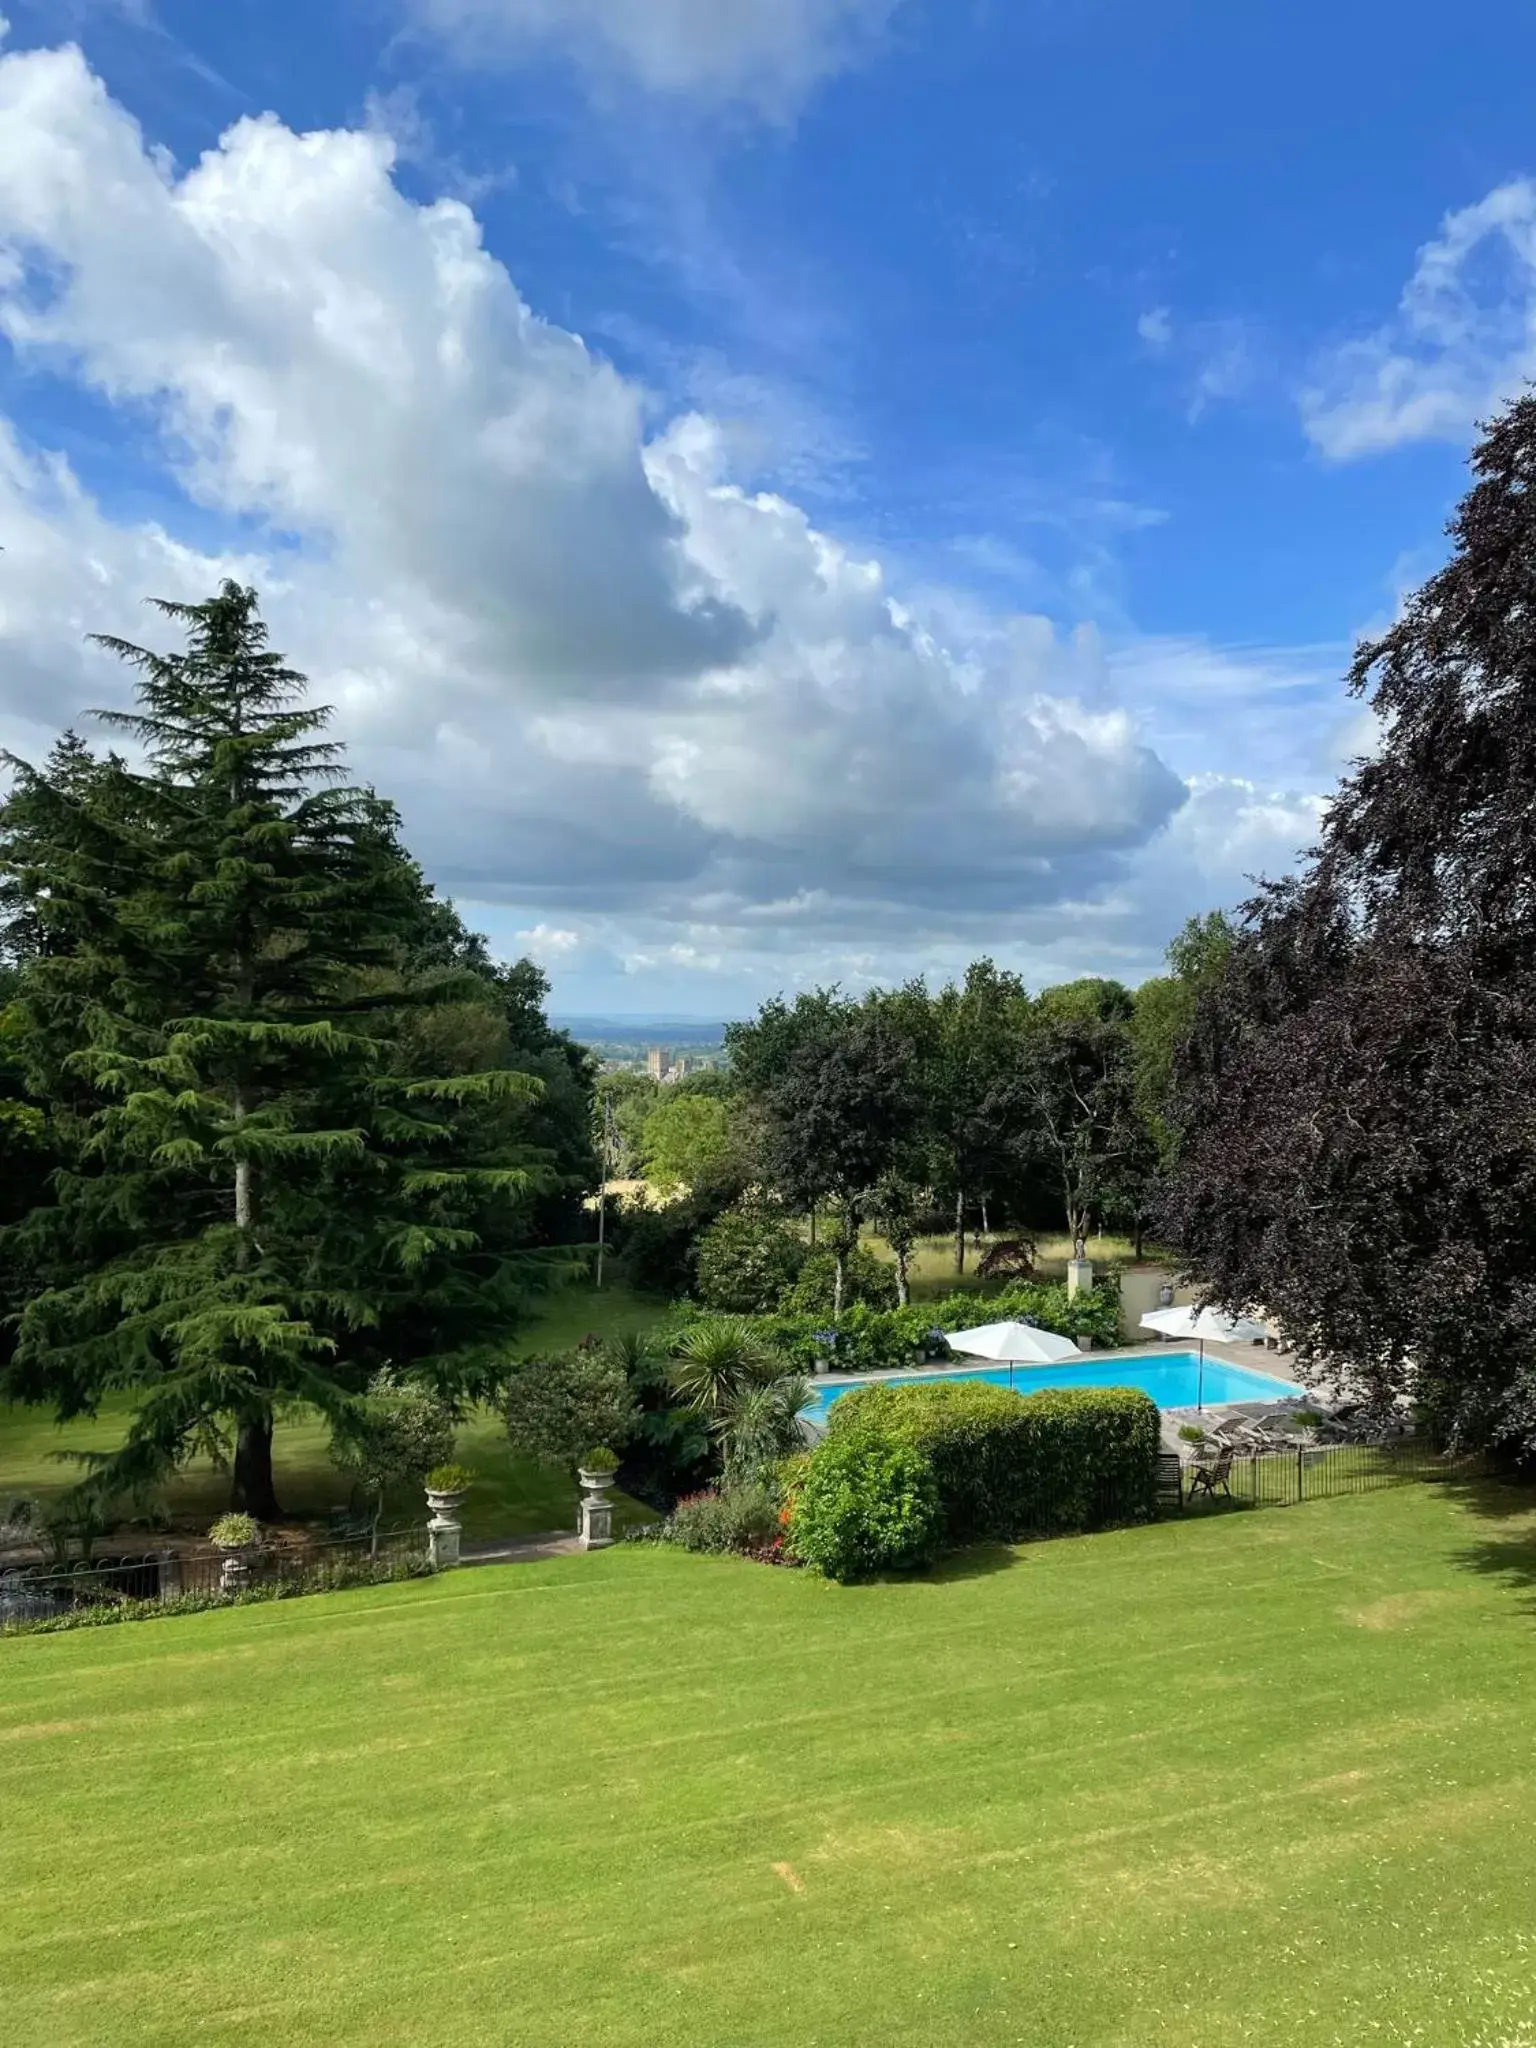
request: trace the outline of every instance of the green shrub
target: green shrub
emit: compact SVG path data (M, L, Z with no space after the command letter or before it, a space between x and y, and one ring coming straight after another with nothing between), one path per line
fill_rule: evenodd
M935 1327L952 1330L1003 1320L1026 1320L1070 1338L1087 1338L1111 1348L1120 1342L1120 1286L1118 1272L1102 1274L1093 1288L1070 1298L1064 1282L1016 1281L993 1293L957 1293L927 1305L926 1311Z
M387 1492L396 1486L420 1485L426 1472L451 1458L456 1434L454 1417L449 1407L429 1389L400 1381L387 1370L374 1377L365 1400L342 1421L333 1426L331 1457L340 1470L354 1475L367 1497L370 1526L375 1532L382 1517Z
M837 1371L864 1372L909 1369L924 1362L922 1352L930 1329L955 1330L993 1321L1026 1319L1065 1336L1090 1338L1110 1346L1119 1341L1119 1280L1113 1273L1093 1289L1070 1301L1064 1284L1023 1282L994 1294L960 1293L932 1303L883 1310L858 1301L846 1308L837 1326L837 1344L829 1359ZM831 1326L830 1313L788 1313L736 1318L766 1347L779 1353L791 1368L806 1374L829 1360L828 1347L821 1337ZM654 1341L674 1351L688 1331L706 1317L706 1312L693 1303L677 1303Z
M725 1313L755 1315L776 1311L785 1292L793 1286L808 1258L804 1241L778 1217L759 1210L736 1208L723 1213L699 1237L695 1257L696 1287L700 1300L709 1308Z
M580 1348L559 1355L517 1362L509 1373L502 1403L508 1439L513 1449L551 1463L573 1466L589 1447L602 1443L626 1443L637 1421L637 1404L623 1363L605 1350Z
M782 1507L792 1508L809 1468L812 1451L801 1447L780 1460L769 1480L770 1489Z
M771 1493L763 1486L750 1485L700 1493L681 1500L661 1531L662 1539L699 1554L762 1554L775 1548L780 1537L779 1508Z
M860 1245L850 1252L845 1258L843 1302L845 1311L857 1304L880 1310L895 1310L898 1301L895 1268ZM806 1254L795 1282L784 1292L778 1305L783 1312L828 1318L832 1314L835 1290L835 1255L830 1248L822 1247Z
M1190 1424L1182 1424L1178 1430L1178 1436L1181 1441L1193 1444L1201 1444L1207 1440L1207 1432L1202 1426Z
M831 1579L846 1583L887 1571L913 1569L931 1561L939 1547L944 1522L938 1487L929 1462L917 1449L864 1432L847 1431L828 1437L815 1449L793 1494L789 1525L789 1550L794 1558Z
M260 1541L261 1531L258 1522L246 1513L229 1513L218 1518L208 1531L209 1540L217 1546L233 1549L255 1546Z
M929 1461L942 1500L946 1538L956 1544L1151 1518L1154 1509L1160 1429L1159 1411L1148 1396L1128 1388L1050 1390L1027 1396L982 1381L876 1386L852 1391L832 1405L827 1442L875 1435L885 1443L913 1448Z
M583 1454L580 1460L580 1469L596 1473L611 1473L616 1471L620 1463L618 1455L607 1446L598 1446Z
M663 1512L703 1483L712 1455L712 1445L705 1419L680 1400L673 1384L671 1360L657 1331L627 1332L610 1339L606 1350L623 1372L637 1406L634 1428L624 1445L627 1491Z
M460 1493L468 1490L474 1483L476 1476L471 1469L461 1464L449 1463L436 1466L426 1475L425 1484L432 1492L443 1494Z

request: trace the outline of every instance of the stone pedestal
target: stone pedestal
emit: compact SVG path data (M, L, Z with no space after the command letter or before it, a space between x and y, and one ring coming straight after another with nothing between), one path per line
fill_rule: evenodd
M167 1548L156 1553L158 1572L158 1592L160 1600L167 1601L179 1598L184 1590L184 1576L181 1552Z
M599 1473L581 1469L578 1474L582 1490L578 1510L578 1536L582 1549L591 1550L612 1546L612 1504L609 1495L614 1479L613 1473Z
M1080 1293L1091 1292L1094 1284L1094 1271L1091 1259L1074 1257L1067 1264L1067 1287L1069 1299L1076 1298Z
M444 1570L458 1566L461 1560L461 1544L462 1526L456 1515L464 1497L462 1493L438 1493L429 1491L427 1497L431 1512L428 1524L429 1554L434 1570Z

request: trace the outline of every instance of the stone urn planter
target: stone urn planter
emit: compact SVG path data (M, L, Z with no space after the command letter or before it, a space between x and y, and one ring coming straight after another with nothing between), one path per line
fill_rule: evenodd
M459 1511L472 1483L472 1475L462 1467L438 1467L426 1477L425 1490L429 1509L428 1534L430 1558L435 1569L448 1569L460 1564L462 1527Z
M219 1590L223 1593L236 1593L249 1582L251 1561L260 1547L260 1528L252 1517L242 1514L228 1514L216 1521L209 1532L209 1540L220 1556Z

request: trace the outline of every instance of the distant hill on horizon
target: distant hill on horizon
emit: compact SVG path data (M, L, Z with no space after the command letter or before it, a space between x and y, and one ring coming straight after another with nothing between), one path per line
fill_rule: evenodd
M578 1015L550 1012L550 1024L567 1031L580 1042L589 1044L650 1042L683 1045L715 1046L724 1042L725 1021L644 1014L626 1017Z

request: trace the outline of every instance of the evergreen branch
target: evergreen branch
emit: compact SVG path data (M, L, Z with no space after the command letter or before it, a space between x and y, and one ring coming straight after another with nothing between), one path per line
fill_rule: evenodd
M434 1193L470 1188L499 1193L525 1193L534 1185L535 1176L524 1168L464 1167L453 1169L420 1168L405 1172L401 1179L402 1191L407 1194Z
M480 1242L478 1235L471 1231L412 1225L391 1234L385 1241L384 1253L407 1273L416 1274L435 1253L477 1250Z
M213 1152L220 1157L249 1160L256 1163L278 1163L292 1160L321 1162L344 1156L360 1157L367 1153L366 1135L361 1128L294 1132L264 1128L253 1118L241 1122L236 1129L214 1143Z
M448 1078L434 1078L408 1083L403 1091L408 1099L445 1100L458 1103L493 1100L518 1101L531 1104L543 1100L546 1085L540 1078L519 1070L494 1070Z

